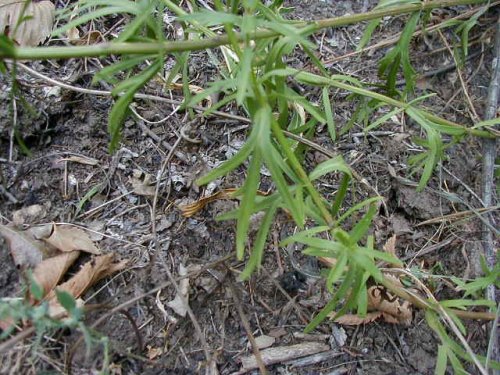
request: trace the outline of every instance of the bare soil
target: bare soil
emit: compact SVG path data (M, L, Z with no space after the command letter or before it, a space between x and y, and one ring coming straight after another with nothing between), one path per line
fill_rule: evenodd
M187 112L175 112L175 105L139 99L133 108L142 118L131 116L125 124L119 151L112 155L108 153L107 117L112 99L59 88L19 68L17 79L26 104L17 99L17 130L32 154L27 157L14 140L9 161L13 122L8 110L9 77L0 79L0 183L9 196L0 192L1 223L8 223L15 211L36 204L45 206L45 216L33 218L29 225L51 222L71 222L96 231L98 247L133 261L127 271L97 284L86 296L86 304L106 304L111 307L87 314L86 322L90 325L112 308L164 284L164 288L144 297L125 309L134 322L121 314L113 314L95 329L110 339L111 374L195 374L205 367L204 347L189 316L181 317L166 305L177 294L172 286L167 286L167 270L178 276L180 264L191 272L189 304L221 375L239 371L241 357L252 354L239 307L255 336L275 336L274 347L308 342L300 335L306 323L326 304L329 296L321 280L308 276L297 288L289 274L294 272L286 251L277 243L295 230L285 213L280 214L270 234L262 270L245 283L236 280L243 264L230 257L234 252L235 223L215 221L216 216L235 208L238 202L223 200L214 202L191 218L185 219L176 205L200 199L205 189L195 186L194 180L235 152L246 138L245 124L216 116L195 119L187 131L190 140L181 139L163 174L154 215L153 199L133 193L132 180L137 171L156 179L169 154L165 141L172 147L178 140L179 131L189 120ZM419 193L405 178L418 181L418 176L409 176L408 156L416 153L412 137L419 136L419 128L412 123L387 123L382 132L361 136L362 126L357 124L334 144L325 129L319 129L312 140L333 152L341 152L348 162L385 200L372 229L379 249L393 234L397 234L397 255L407 263L443 276L473 277L478 271L477 266L481 223L476 219L419 226L422 221L480 206L474 194L480 194L480 141L469 138L447 150L447 156L424 191ZM271 374L433 374L438 340L426 323L422 312L417 310L409 327L377 322L357 327L341 326L326 320L309 340L328 344L335 355L312 364L298 367L290 362L280 362L267 368ZM66 363L80 332L62 332L45 339L32 356L24 347L13 348L0 364L1 373L67 373ZM446 72L422 77L419 86L437 94L423 103L428 109L458 123L471 123L466 100L461 92L448 104L449 99L461 89L455 68ZM491 52L487 41L472 48L471 54L479 52L462 67L476 111L482 116L490 72ZM89 89L93 72L100 70L96 59L28 63L30 67L45 76ZM329 2L310 0L286 2L295 8L289 17L306 19L331 17L368 10L374 6L374 0ZM330 30L315 37L320 44L319 57L326 62L353 51L363 32L362 24ZM366 82L377 82L377 62L388 46L362 55L338 60L327 65L332 73L352 74ZM415 38L412 60L420 73L430 72L452 62L448 51L434 52L441 45L438 37L429 36L429 40ZM0 243L0 297L15 296L21 289L20 271L15 267L6 244ZM94 373L103 363L102 349L93 348L88 356L82 344L71 358L70 368L74 374ZM203 86L217 74L203 51L192 55L193 84ZM488 340L486 328L481 322L467 322L467 340L475 351L485 354ZM347 123L355 107L339 92L332 100L339 129ZM400 30L405 17L387 20L374 35L374 42L391 37ZM241 186L246 171L242 168L209 188L216 190ZM490 32L496 16L492 11L481 18L480 26L471 30L474 37ZM438 298L460 296L439 278L432 289ZM339 181L327 177L319 182L325 194L332 196ZM373 192L362 184L357 184L350 199L373 196ZM70 156L84 156L98 160L97 166L65 161ZM308 60L298 52L289 60L296 66L308 70ZM311 168L325 157L311 149L305 160ZM102 191L78 209L85 194L102 183ZM340 346L332 337L335 331L345 332L345 339ZM161 87L151 84L146 93L161 94ZM452 17L464 9L442 11L443 17ZM265 176L260 190L274 188ZM447 200L446 193L460 197L461 202ZM181 92L172 91L172 98L182 100ZM310 99L317 99L318 92L310 92ZM232 107L224 111L241 115ZM169 120L154 124L168 115ZM162 142L151 138L153 132Z

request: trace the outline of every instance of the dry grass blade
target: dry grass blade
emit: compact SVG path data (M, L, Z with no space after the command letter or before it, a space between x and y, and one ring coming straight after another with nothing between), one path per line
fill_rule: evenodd
M233 193L238 190L234 188L229 189L224 189L218 192L206 197L201 198L198 200L190 204L184 205L179 206L180 211L181 209L183 217L191 217L204 208L208 204L214 201L221 199L230 199L234 198Z
M26 5L27 1L11 0L0 0L0 33L5 33L18 44L22 46L36 46L45 40L51 33L54 21L54 15L55 9L54 4L50 1L43 1L37 2L31 1Z

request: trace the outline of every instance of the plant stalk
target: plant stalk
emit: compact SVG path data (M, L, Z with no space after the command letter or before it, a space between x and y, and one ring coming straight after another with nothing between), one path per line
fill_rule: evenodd
M195 40L189 40L145 43L113 43L109 42L86 46L23 47L0 48L0 59L38 60L47 59L65 59L83 57L97 57L111 55L129 55L179 52L201 50L231 44L227 34L215 37ZM485 0L437 0L416 4L409 4L387 9L378 9L359 14L338 17L315 21L293 23L298 28L308 27L308 32L314 32L326 28L343 26L371 20L388 16L394 16L419 11L423 11L452 6L485 3ZM277 37L281 35L277 31L265 29L256 31L250 38L254 40ZM234 34L239 43L244 41L244 36L239 33Z

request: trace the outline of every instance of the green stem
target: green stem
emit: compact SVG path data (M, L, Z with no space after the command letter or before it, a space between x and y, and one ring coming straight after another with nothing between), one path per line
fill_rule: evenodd
M24 60L59 59L64 59L82 57L97 57L115 54L116 55L149 54L161 52L168 53L201 50L230 44L227 34L215 37L197 40L189 40L146 43L104 43L87 46L37 47L24 47L4 48L0 50L0 59L9 58ZM384 17L404 14L422 10L431 10L435 8L471 4L484 3L486 0L436 0L417 4L409 4L387 9L379 9L364 13L314 21L293 23L297 28L313 26L313 29L317 31L324 28L343 26ZM276 37L280 35L277 31L267 30L258 30L250 38L254 40ZM239 33L235 33L239 41L243 41L243 36Z

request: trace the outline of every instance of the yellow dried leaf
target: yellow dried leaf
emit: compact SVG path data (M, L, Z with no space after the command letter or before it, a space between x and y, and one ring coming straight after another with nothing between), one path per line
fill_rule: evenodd
M36 46L42 42L50 35L53 26L55 9L54 4L50 1L46 0L38 2L29 1L26 6L27 0L0 0L0 33L8 35L13 40L21 46Z

